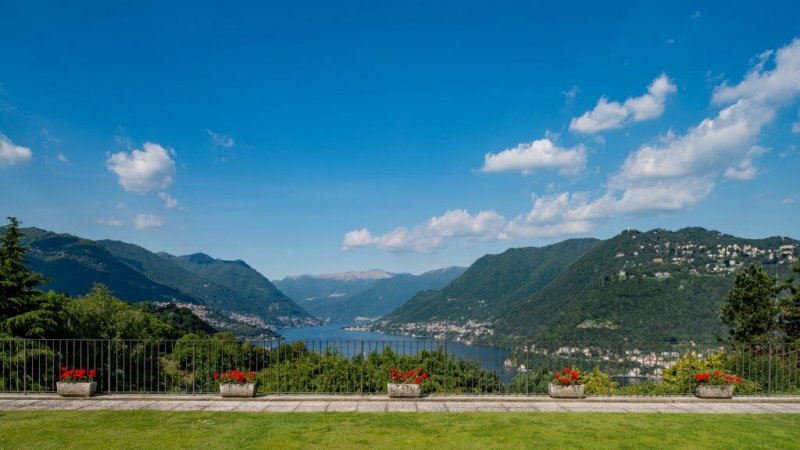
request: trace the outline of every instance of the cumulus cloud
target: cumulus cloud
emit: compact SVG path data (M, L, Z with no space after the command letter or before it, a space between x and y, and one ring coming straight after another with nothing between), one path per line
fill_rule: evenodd
M678 90L665 73L661 75L652 81L648 88L648 93L641 96L629 98L622 103L610 101L605 97L601 97L593 110L586 112L579 117L573 118L570 123L570 131L588 134L606 130L620 128L632 121L637 122L658 118L663 114L666 98Z
M134 219L134 228L141 231L142 230L159 229L163 227L165 223L164 219L158 216L149 214L137 214Z
M581 145L571 148L563 148L556 146L550 139L546 138L527 143L522 143L513 148L507 149L497 153L487 153L481 171L488 172L519 171L526 174L539 170L558 170L563 175L575 175L584 169L586 165L586 148Z
M692 207L708 196L715 187L715 179L721 175L731 180L745 181L753 179L758 172L753 161L767 150L755 144L763 127L774 120L780 107L790 103L800 95L800 38L775 52L763 52L741 82L732 86L724 83L715 89L711 102L723 108L714 116L705 119L680 136L670 133L657 140L655 144L646 144L630 154L617 172L610 177L607 193L591 201L586 194L569 194L542 199L541 204L536 203L527 220L535 224L544 217L556 217L555 222L571 223L582 220L595 223L618 214L661 213L677 212ZM770 58L774 58L774 70L765 70L765 64Z
M14 144L6 135L0 133L0 168L2 168L29 163L32 159L33 154L30 148L29 148Z
M107 168L118 176L119 183L124 190L141 194L157 189L165 189L172 183L175 172L175 163L171 156L174 152L168 151L160 145L148 142L143 145L144 150L134 150L130 153L122 152L112 154L106 162Z
M375 247L381 250L393 252L407 252L430 253L443 247L447 238L461 238L467 240L486 240L497 239L501 234L508 221L504 217L493 211L481 211L472 216L467 210L457 209L447 211L443 215L433 217L426 222L411 229L404 227L399 227L384 234L375 236L367 229L354 230L346 233L342 245L342 250L347 251L364 247Z
M95 219L94 223L115 227L119 227L124 226L124 222L120 219L112 217L104 218L106 219L101 218Z
M178 201L170 196L168 193L164 192L160 192L158 196L160 200L164 201L164 207L168 209L173 209L177 207L178 205Z
M793 204L795 203L795 199L790 197L787 197L783 199L782 204L786 205Z
M221 133L217 133L207 128L206 131L210 137L212 142L212 147L230 148L234 146L235 142L229 135Z
M435 251L450 237L466 237L470 239L514 239L588 233L604 220L622 215L663 214L677 213L697 205L713 191L720 177L741 181L753 179L759 173L754 160L767 150L755 144L762 129L774 120L780 108L796 100L800 93L800 38L778 50L762 53L742 81L734 85L723 83L714 90L711 103L720 108L716 114L703 120L680 135L671 131L631 152L617 172L611 174L604 192L597 194L582 192L562 192L532 197L533 205L529 212L508 219L492 211L472 215L462 210L449 211L411 229L398 228L384 235L375 236L365 229L347 233L343 249L372 246L393 251ZM662 113L663 106L641 98L626 101L623 105L600 101L612 110L623 108L626 115L622 120L638 120ZM517 162L525 151L508 149L503 165L496 166L507 170L530 170L527 165ZM675 89L664 76L653 82L648 94L654 98L664 97ZM480 225L478 218L483 214L492 218L490 225ZM765 64L774 59L774 68L768 71ZM791 204L795 199L787 197L783 204ZM436 227L436 223L461 225ZM442 230L460 230L449 234Z

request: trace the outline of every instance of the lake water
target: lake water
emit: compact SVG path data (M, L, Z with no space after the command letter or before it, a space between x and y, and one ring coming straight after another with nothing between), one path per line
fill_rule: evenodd
M423 350L433 350L444 349L455 357L473 360L479 362L484 369L496 371L503 377L512 377L516 374L516 370L505 366L505 362L511 353L509 349L496 347L477 345L468 345L460 342L450 341L437 341L429 338L393 335L361 330L345 330L344 328L355 324L347 323L331 323L315 327L285 328L276 330L283 336L285 340L291 342L300 341L304 342L309 350L318 351L333 348L350 357L362 352L366 354L389 347L394 351L401 354L415 354Z

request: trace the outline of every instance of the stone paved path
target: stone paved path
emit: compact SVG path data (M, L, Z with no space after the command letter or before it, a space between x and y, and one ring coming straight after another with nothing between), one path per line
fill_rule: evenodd
M624 412L647 413L800 413L800 397L738 398L731 400L703 401L695 398L665 397L613 398L592 398L580 400L557 401L548 398L514 397L488 397L472 398L466 397L426 398L415 400L391 400L381 396L269 396L250 399L222 399L217 396L103 395L87 399L70 399L51 394L31 395L0 395L0 410L153 410L176 411L239 411L262 412L493 412Z

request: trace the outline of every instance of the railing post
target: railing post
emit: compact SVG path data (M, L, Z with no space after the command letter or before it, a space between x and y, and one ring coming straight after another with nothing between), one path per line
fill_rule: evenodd
M195 395L196 385L196 342L198 342L194 338L193 343L192 368L192 395Z
M112 346L111 341L109 338L107 341L108 348L107 351L107 381L106 392L107 394L111 392L111 375L112 371L111 366L111 360Z
M27 361L26 342L27 341L23 340L23 356L22 360L23 366L23 392L27 394Z
M444 374L443 391L443 395L447 397L447 377L449 361L448 344L447 346L448 342L449 341L445 340L444 347L445 369Z
M771 369L772 363L771 365L772 359L772 344L770 343L768 347L768 353L769 351L768 358L768 391L767 396L771 395Z
M361 370L360 391L361 395L365 394L364 393L364 373L365 363L364 346L364 342L362 341L360 342L361 362Z

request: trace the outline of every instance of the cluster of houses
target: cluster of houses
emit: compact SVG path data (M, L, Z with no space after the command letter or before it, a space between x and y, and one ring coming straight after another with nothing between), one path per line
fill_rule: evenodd
M728 244L724 245L708 246L691 243L681 244L667 242L659 244L647 243L641 245L634 251L629 253L619 252L614 257L626 259L618 273L619 279L626 279L633 276L650 277L662 280L672 277L673 273L685 271L691 275L710 274L725 274L732 273L750 263L790 265L798 262L798 247L792 243L780 245L775 248L761 248L751 245Z

